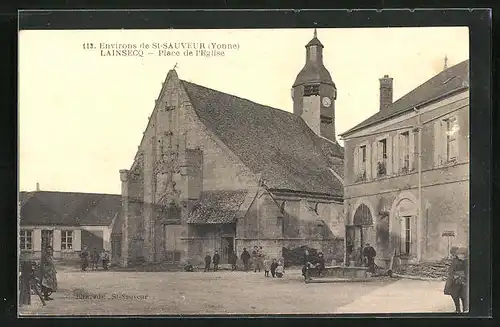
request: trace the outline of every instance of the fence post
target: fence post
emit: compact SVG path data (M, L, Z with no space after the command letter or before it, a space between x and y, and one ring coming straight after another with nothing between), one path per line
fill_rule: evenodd
M31 303L31 286L32 266L31 262L27 261L22 261L21 264L21 268L20 291L20 305L30 305Z

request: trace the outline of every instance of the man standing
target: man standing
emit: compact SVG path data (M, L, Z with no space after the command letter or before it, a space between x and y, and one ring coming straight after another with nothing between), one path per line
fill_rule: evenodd
M245 249L247 248L243 248L243 251L241 255L241 259L243 262L244 266L244 270L247 271L248 271L249 267L250 253Z
M210 270L211 258L210 254L208 251L205 257L205 267L204 272L208 272Z
M260 272L261 267L263 270L264 266L264 262L265 256L262 246L260 246L258 250L258 271Z
M81 266L81 270L85 272L89 264L89 253L86 246L85 246L81 252L80 255L82 261Z
M374 273L375 271L375 266L374 259L376 255L376 252L374 248L368 243L366 243L364 248L362 252L363 257L365 257L367 262L368 272Z
M216 252L215 250L215 253L212 260L213 262L214 267L214 271L217 271L218 270L218 266L220 261L220 257L217 250Z
M304 277L306 282L310 280L309 268L312 266L312 259L310 255L308 250L306 249L304 253L303 262L302 274Z

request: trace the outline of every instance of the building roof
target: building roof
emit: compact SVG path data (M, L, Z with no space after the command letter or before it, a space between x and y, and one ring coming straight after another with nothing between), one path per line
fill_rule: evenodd
M405 113L422 104L442 97L456 91L468 88L469 82L469 60L466 60L449 68L436 75L427 81L411 91L396 101L391 105L373 115L354 127L340 135L344 136L361 129L381 122L398 115Z
M20 225L48 225L71 226L109 226L112 222L113 218L121 212L121 195L64 192L41 191L35 192L20 192Z
M255 103L251 101L185 81L181 81L200 120L223 142L228 146L253 173L261 174L267 187L274 189L279 189L303 192L320 193L338 196L343 195L343 185L329 170L343 155L343 148L337 143L325 140L314 133L300 117L289 112ZM342 173L343 168L337 173Z
M195 203L188 217L187 223L206 224L220 224L233 223L237 217L238 212L240 212L243 203L248 194L248 190L241 190L223 191L216 190L218 191L202 191L200 197Z

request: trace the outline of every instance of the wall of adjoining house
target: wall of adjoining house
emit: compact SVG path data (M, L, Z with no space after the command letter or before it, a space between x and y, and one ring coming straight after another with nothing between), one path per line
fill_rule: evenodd
M20 260L39 260L41 257L41 230L53 230L53 242L52 246L54 251L54 259L65 261L75 261L79 260L79 253L86 246L90 252L95 248L100 252L103 248L111 252L111 226L89 226L59 227L59 228L52 226L21 226L20 230L28 230L32 231L32 243L33 245L31 250L20 250ZM72 250L61 249L61 231L65 231L69 230L73 231Z
M468 245L469 209L469 119L468 92L460 95L456 95L433 105L433 110L422 109L421 121L427 123L422 126L422 171L421 175L422 195L422 219L415 224L420 224L420 234L418 240L422 249L421 261L433 261L442 259L448 255L448 238L443 236L443 232L452 232L456 235L450 239L452 244ZM399 223L392 210L406 194L413 199L418 213L418 154L414 159L414 169L408 173L395 173L390 176L364 181L357 181L353 168L353 150L361 143L375 141L375 135L345 140L346 185L345 190L346 224L352 224L356 208L363 203L369 207L375 224L373 230L376 247L380 261L376 263L380 265L388 264L391 255L400 240L400 233L395 225ZM458 156L455 162L437 164L438 150L435 140L435 122L450 116L457 116L459 128L457 132L458 146ZM396 133L393 129L416 124L417 120L415 114L397 123L385 126L386 134L390 136ZM415 135L414 149L418 149L418 135ZM382 217L384 212L389 215L388 219ZM416 253L409 260L415 260ZM414 229L412 236L416 238Z

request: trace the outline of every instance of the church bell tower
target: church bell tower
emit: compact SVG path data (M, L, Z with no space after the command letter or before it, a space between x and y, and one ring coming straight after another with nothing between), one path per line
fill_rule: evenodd
M297 76L292 88L293 112L301 117L315 133L324 137L336 143L335 130L335 103L337 92L336 87L328 71L323 63L323 49L324 47L317 37L317 33L315 28L313 38L306 46L306 62L304 66Z

